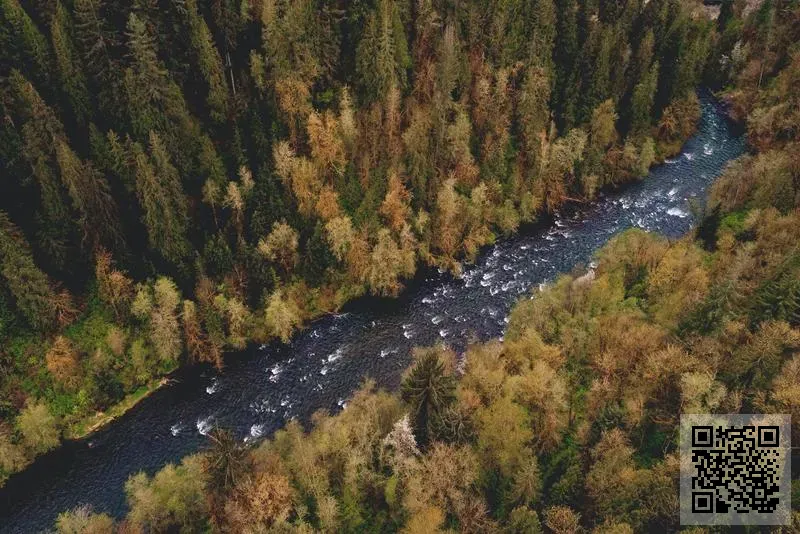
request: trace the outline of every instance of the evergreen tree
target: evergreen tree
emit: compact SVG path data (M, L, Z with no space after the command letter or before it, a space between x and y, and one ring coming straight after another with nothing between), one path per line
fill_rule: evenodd
M196 4L196 0L188 0L184 7L189 28L191 44L197 64L208 85L208 92L207 101L212 119L218 122L225 120L228 97L228 91L222 59L215 45L210 31Z
M652 119L652 114L656 92L658 87L659 69L659 63L655 62L650 68L648 72L636 86L634 87L630 110L630 132L634 134L640 134L645 132L649 129Z
M14 95L22 122L23 155L29 165L38 188L40 198L38 246L47 252L48 257L57 267L64 267L66 260L66 254L74 226L70 220L70 214L59 178L54 148L57 141L64 139L65 134L61 123L33 86L17 71L12 71L9 81Z
M15 300L16 307L32 327L40 331L47 331L56 325L55 295L48 277L36 266L29 247L23 235L4 212L0 212L0 273L3 277L7 288Z
M57 2L56 11L51 22L51 37L60 83L69 100L72 110L78 121L83 123L87 121L91 115L91 100L87 86L87 82L80 59L73 43L73 24L68 10L62 3Z
M0 45L5 52L4 60L13 59L15 68L23 69L38 82L44 84L49 83L51 75L51 53L47 40L18 0L0 0Z
M87 73L91 78L93 93L98 95L98 102L104 114L111 118L116 119L124 115L124 100L121 94L121 77L118 73L119 68L115 50L118 38L105 18L105 11L104 0L74 0L75 35Z
M578 5L576 0L556 0L557 25L556 40L554 49L555 79L553 106L558 127L560 131L565 131L571 128L575 123L575 103L580 93L578 53L580 47L578 29Z
M365 30L356 52L356 64L358 77L363 87L363 93L367 101L385 98L391 88L404 89L406 84L406 71L411 64L405 31L401 17L400 0L379 0L375 9L367 19Z
M64 140L57 140L55 149L62 182L71 197L74 208L80 215L79 223L91 250L101 246L113 249L121 244L122 238L116 204L112 197L105 177L88 162L81 161Z
M136 175L136 190L143 213L143 221L147 229L151 247L158 252L166 259L176 265L181 265L190 251L186 233L188 226L186 200L181 187L177 171L171 163L170 158L158 134L150 132L150 158L137 142L133 144L131 158L134 162Z
M433 437L432 433L437 423L437 419L454 399L455 382L453 378L446 370L444 363L440 358L439 351L434 349L423 352L417 360L402 384L401 388L403 400L410 404L415 436L420 447L425 447Z

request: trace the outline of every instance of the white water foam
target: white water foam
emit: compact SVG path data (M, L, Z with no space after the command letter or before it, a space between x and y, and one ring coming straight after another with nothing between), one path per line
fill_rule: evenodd
M284 371L284 367L280 363L276 363L275 365L270 368L270 375L268 379L275 384L277 382L280 374Z
M213 416L209 416L203 419L198 419L196 422L196 427L198 432L202 435L207 435L213 427Z
M338 348L337 348L335 352L327 356L327 363L333 363L337 361L343 357L344 356L344 352L342 347Z
M667 210L667 214L673 216L681 218L685 218L689 216L689 214L685 211L677 207L673 207Z
M218 389L219 385L218 383L218 379L215 377L216 378L212 378L212 381L210 385L205 388L207 394L211 395L215 393Z
M393 348L386 348L381 350L380 353L380 358L384 358L389 355L397 353L400 350L396 347L391 347Z

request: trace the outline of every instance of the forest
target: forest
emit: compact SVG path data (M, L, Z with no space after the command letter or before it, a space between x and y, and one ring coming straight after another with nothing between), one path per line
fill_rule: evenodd
M616 533L678 531L677 419L681 413L787 413L793 415L792 440L800 443L800 158L797 135L800 130L800 3L766 0L761 3L723 3L714 25L689 23L686 35L709 36L693 43L710 54L696 72L729 102L731 114L745 124L750 153L731 164L713 187L698 229L676 242L635 229L619 235L599 252L593 277L577 269L516 305L504 340L472 344L462 360L445 346L419 348L397 394L381 391L368 381L339 415L317 414L307 430L295 421L256 446L244 447L222 428L212 432L208 449L149 476L143 473L131 477L125 487L130 511L122 522L84 508L63 512L55 525L59 532L219 531L224 532L481 532ZM604 103L570 108L560 96L577 81L564 72L560 54L571 49L557 44L550 67L556 73L550 100L558 137L543 136L533 183L547 205L549 154L586 136L584 157L563 183L562 196L576 195L587 182L587 168L610 170L608 155L635 145L637 137L621 113L609 129L605 154L593 168L591 152L597 116L605 108L636 109ZM504 61L513 59L520 49L493 46L492 34L509 38L520 19L509 16L499 35L493 23L466 27L492 31L481 36L483 60L497 65L490 88L496 83ZM614 14L614 24L603 22L609 4L602 1L591 27L620 37L628 11ZM520 154L509 162L512 176L529 168L524 130L505 138ZM651 72L668 72L662 51L676 42L663 37L655 23ZM460 177L440 182L447 196L470 205ZM793 524L773 532L800 531L800 481L793 480ZM670 117L665 106L648 120L647 133L661 132ZM556 41L563 40L571 17L559 4ZM490 190L489 161L476 157L479 182ZM472 107L469 138L492 139L491 129L481 132ZM575 12L579 26L597 4L586 2ZM443 259L442 243L434 242L427 249L433 258ZM658 81L652 110L657 110L664 85ZM589 131L577 125L592 108ZM411 110L422 95L410 87ZM650 0L640 16L663 4ZM697 527L683 530L694 533L719 531ZM606 39L589 31L586 42ZM438 202L430 217L443 217ZM636 22L628 36L643 34ZM293 165L306 159L294 152ZM410 198L420 193L409 183ZM631 87L617 94L623 102ZM522 219L520 203L512 210ZM413 128L414 112L405 115ZM626 72L637 62L633 53ZM490 155L478 144L477 154Z
M484 246L569 202L588 202L601 190L643 177L651 165L676 152L693 130L699 114L695 86L738 87L735 110L750 123L752 144L763 150L794 135L793 108L776 72L788 64L794 29L783 12L796 13L796 3L771 0L756 10L745 2L725 3L716 19L699 2L679 0L518 0L453 2L438 0L132 0L0 0L0 433L0 482L66 438L81 437L156 388L166 374L192 361L224 366L224 355L274 338L285 342L310 319L335 310L359 294L396 295L421 264L457 271ZM765 96L770 79L775 95Z
M721 527L681 529L678 523L678 419L681 413L791 413L793 442L800 439L800 199L798 149L800 54L785 55L781 46L798 42L800 7L796 2L778 18L756 11L744 19L735 11L729 22L742 30L740 46L755 54L731 73L724 92L732 110L745 120L751 153L732 163L714 185L699 227L690 235L674 241L636 229L619 234L596 254L596 270L577 269L517 303L504 339L472 344L462 358L444 345L418 348L397 394L379 390L368 380L339 414L316 413L308 430L294 420L269 439L247 447L222 428L210 433L208 449L150 475L134 474L125 485L129 512L121 522L84 507L62 513L56 523L57 532L254 532L553 533L626 534L636 532L722 532ZM792 525L754 532L800 532L800 479L792 479Z

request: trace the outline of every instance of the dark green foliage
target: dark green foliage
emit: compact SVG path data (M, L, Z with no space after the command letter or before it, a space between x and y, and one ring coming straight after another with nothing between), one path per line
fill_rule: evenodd
M34 329L41 331L46 331L53 328L56 324L56 310L54 306L54 294L47 276L34 263L29 247L24 237L17 227L11 222L5 213L0 212L0 274L5 280L6 287L14 298L16 306Z
M404 3L396 0L379 0L374 11L367 17L365 29L356 52L356 72L368 101L385 97L390 89L394 88L402 90L406 85L406 70L410 67L411 63L401 9Z
M423 353L402 383L402 399L410 405L413 418L414 432L418 442L422 446L427 445L432 436L433 429L449 404L453 402L454 398L455 383L454 379L446 370L445 365L436 349Z
M246 450L229 430L215 428L208 433L210 446L206 461L206 471L208 478L208 485L212 494L223 495L227 492L248 473L250 469L248 456Z
M738 8L716 25L690 16L678 0L621 2L592 0L509 0L452 4L422 0L358 0L350 2L223 0L0 0L0 249L0 344L26 348L2 354L1 404L13 399L12 418L29 397L40 397L79 434L87 418L133 392L139 394L162 373L189 359L222 363L222 353L279 334L286 338L306 321L364 293L396 293L420 263L455 269L487 243L575 197L592 197L598 189L644 172L620 161L624 146L645 147L643 139L626 139L628 122L635 135L654 137L655 154L662 148L653 127L662 108L693 88L709 47L728 53L746 29L767 43L766 28L747 26ZM453 378L442 364L424 357L405 385L421 442L468 443L478 433L469 414L452 406ZM365 512L371 503L355 495L341 503L347 530L381 530L382 523ZM152 303L154 280L170 286L169 277L181 290L167 312ZM260 245L281 221L290 227L290 255ZM52 355L48 370L45 353L66 328L79 350ZM604 139L586 143L594 111L604 105ZM644 299L647 277L637 271L628 295ZM158 358L163 343L152 342L156 331L175 341L168 357ZM765 27L774 23L775 6L757 12ZM114 310L99 322L97 310ZM784 309L769 297L764 306ZM769 201L787 191L776 187ZM784 31L774 42L792 40Z
M795 326L800 325L800 254L795 253L782 264L774 277L763 282L756 291L752 309L750 313L750 320L753 325L770 320L786 321Z

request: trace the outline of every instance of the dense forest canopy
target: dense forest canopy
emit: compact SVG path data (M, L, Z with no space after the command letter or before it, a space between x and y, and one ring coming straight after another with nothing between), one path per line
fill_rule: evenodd
M678 420L681 413L791 413L793 443L800 442L800 99L800 2L723 3L713 29L704 78L722 89L734 115L745 122L751 153L732 163L714 185L697 231L675 242L636 229L617 236L597 254L595 271L565 274L548 287L519 302L512 312L504 340L472 345L462 357L443 346L418 349L397 395L379 391L368 381L339 415L316 414L308 432L295 421L256 446L244 447L225 430L215 430L207 450L149 476L143 473L131 477L125 486L130 512L121 522L83 507L62 514L55 525L60 532L204 531L237 532L402 532L407 533L470 532L623 534L678 531ZM800 481L793 470L792 524L761 531L800 532ZM588 140L619 134L620 117L615 128L601 129L592 120ZM551 145L573 143L582 130L568 130ZM568 129L570 112L563 108L554 117ZM720 532L720 527L689 527L682 532ZM603 100L592 114L614 107ZM551 96L556 110L567 101Z
M484 245L568 201L591 199L600 189L643 176L652 163L675 151L693 130L699 111L693 90L706 74L710 52L740 34L725 37L698 3L673 0L507 0L499 2L270 0L135 0L129 3L98 0L0 0L0 374L0 457L0 481L66 435L82 435L98 412L147 392L158 378L186 360L222 364L224 352L272 338L286 340L307 320L366 292L394 296L421 263L457 270ZM729 17L740 25L740 6Z
M421 263L457 270L484 245L570 200L590 200L601 189L643 176L652 163L677 150L692 131L699 112L694 90L698 83L727 87L754 147L772 155L740 161L734 181L748 186L727 188L709 225L753 199L787 212L796 206L796 163L789 149L797 129L796 1L725 2L715 20L695 1L513 0L499 2L266 0L135 0L129 3L94 0L0 0L0 378L0 481L58 443L62 435L83 434L95 413L138 395L183 361L206 361L222 367L224 352L272 338L286 340L307 320L366 292L394 296Z
M800 178L796 133L762 128L761 120L797 97L787 93L797 80L800 57L795 54L791 63L777 69L764 90L741 74L729 95L764 148L731 164L713 187L700 228L676 242L635 228L615 237L596 254L596 269L563 275L514 307L503 340L472 344L462 356L443 346L419 348L397 394L389 394L367 381L338 415L317 412L307 430L294 420L268 440L245 447L224 429L212 431L208 449L150 475L137 473L124 485L130 511L121 522L83 507L62 513L55 524L60 534L88 531L99 533L185 531L297 533L326 532L478 533L629 534L636 532L722 533L726 527L681 527L678 522L679 492L678 420L683 413L782 413L792 415L791 440L800 441ZM800 533L800 481L793 470L791 524L752 531ZM798 28L800 6L795 5L788 26ZM797 112L793 119L781 117L782 124L797 132Z

